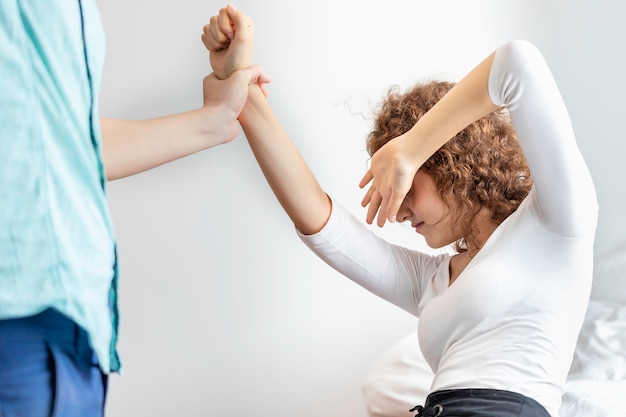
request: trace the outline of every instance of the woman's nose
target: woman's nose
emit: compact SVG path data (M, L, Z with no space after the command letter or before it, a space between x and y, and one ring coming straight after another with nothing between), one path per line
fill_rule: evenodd
M403 222L407 221L411 216L413 214L409 207L408 200L409 199L405 198L402 203L398 212L397 217L398 221Z

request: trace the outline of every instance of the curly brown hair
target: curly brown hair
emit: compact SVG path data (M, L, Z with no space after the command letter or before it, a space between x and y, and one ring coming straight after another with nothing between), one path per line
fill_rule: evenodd
M463 237L454 243L456 250L460 253L472 248L472 252L479 249L476 239L478 232L474 226L474 220L479 211L487 209L493 222L498 225L514 212L530 191L532 180L528 166L507 112L503 109L499 109L468 126L445 144L422 165L421 170L432 178L443 201L450 207L458 207L458 224ZM371 156L387 142L405 133L453 87L454 83L442 81L430 81L418 84L406 93L401 93L396 85L389 90L377 113L372 131L367 138L367 151Z

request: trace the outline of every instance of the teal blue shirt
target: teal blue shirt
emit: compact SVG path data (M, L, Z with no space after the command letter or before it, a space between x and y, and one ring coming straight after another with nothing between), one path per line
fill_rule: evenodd
M116 287L117 283L116 245L105 193L106 178L101 155L101 136L97 104L105 53L104 33L95 0L0 0L0 319L33 315L51 307L65 314L86 330L104 372L119 371L120 365L116 351L117 319Z

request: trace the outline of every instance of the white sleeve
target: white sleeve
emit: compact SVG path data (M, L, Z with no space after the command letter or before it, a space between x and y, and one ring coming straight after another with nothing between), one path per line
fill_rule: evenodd
M416 316L418 315L418 304L425 285L425 279L420 279L420 274L424 275L424 267L428 264L433 268L440 257L435 257L389 243L377 236L343 207L333 202L332 212L329 221L321 231L312 235L304 235L298 231L299 236L308 247L323 260L336 270L371 292Z
M548 66L538 49L526 41L513 41L502 46L496 50L489 79L489 92L492 102L499 106L505 106L510 114L512 122L529 165L534 181L534 189L529 198L535 217L549 230L561 236L573 237L595 229L597 214L597 202L592 179L578 147L567 110L556 83Z

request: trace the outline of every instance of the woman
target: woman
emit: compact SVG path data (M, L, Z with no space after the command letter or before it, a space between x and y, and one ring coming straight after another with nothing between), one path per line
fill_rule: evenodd
M455 244L457 254L433 256L396 246L379 238L334 201L323 190L280 125L259 87L253 85L239 119L257 160L280 203L294 223L303 242L330 265L370 291L419 317L419 344L435 376L426 403L411 410L422 416L558 416L562 387L569 367L589 296L591 284L592 249L597 219L596 196L589 172L578 149L565 106L545 60L532 44L516 40L497 49L455 85L443 83L424 84L405 94L390 93L379 114L367 146L373 154L371 165L360 186L373 182L362 203L369 208L366 221L371 223L378 213L379 227L387 220L408 221L433 249ZM222 10L205 29L204 42L216 59L212 59L216 73L231 74L234 60L217 59L226 52L247 51L239 44L231 44L228 11ZM249 57L240 65L249 65Z

